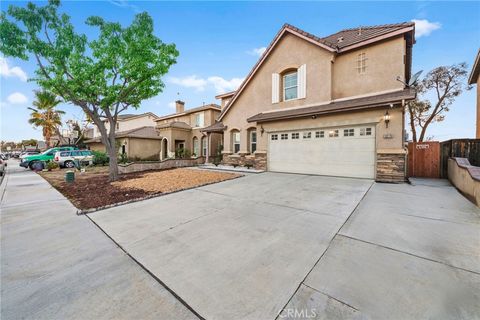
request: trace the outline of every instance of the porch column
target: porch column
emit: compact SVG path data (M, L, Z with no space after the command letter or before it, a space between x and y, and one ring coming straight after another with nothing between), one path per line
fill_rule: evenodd
M210 136L211 136L210 132L207 132L206 143L207 143L207 147L206 158L205 163L209 163L210 146Z

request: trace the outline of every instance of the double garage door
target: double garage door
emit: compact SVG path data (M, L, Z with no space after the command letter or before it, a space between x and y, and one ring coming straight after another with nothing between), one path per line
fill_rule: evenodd
M268 154L268 170L272 171L283 172L363 178L373 179L375 175L375 125L370 125L332 128L304 129L295 131L275 132L269 133Z

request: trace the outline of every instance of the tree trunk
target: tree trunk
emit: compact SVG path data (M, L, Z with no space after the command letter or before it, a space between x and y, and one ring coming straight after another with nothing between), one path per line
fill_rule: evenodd
M415 124L414 117L412 112L412 108L409 103L408 106L410 122L410 125L412 133L412 140L413 142L417 142L417 137Z
M118 168L118 164L117 155L118 151L116 147L115 134L115 129L113 126L113 131L111 127L110 130L108 134L108 142L109 143L105 144L109 158L109 180L110 182L117 181L119 177Z

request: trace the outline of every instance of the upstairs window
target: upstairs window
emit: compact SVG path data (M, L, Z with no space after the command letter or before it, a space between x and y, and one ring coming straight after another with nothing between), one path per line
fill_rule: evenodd
M199 113L195 115L195 127L203 127L204 125L204 113L202 112L203 113Z
M295 99L299 98L298 97L298 75L297 71L293 71L295 72L288 73L283 76L284 95L284 99L285 101Z
M359 74L364 74L366 71L366 60L367 62L366 54L364 53L359 53L357 57L357 67L356 67L358 75Z

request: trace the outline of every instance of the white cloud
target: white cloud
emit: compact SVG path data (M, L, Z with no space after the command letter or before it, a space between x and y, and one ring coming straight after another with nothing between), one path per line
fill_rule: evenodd
M10 67L6 58L2 57L0 57L0 75L4 76L5 77L16 77L25 82L27 81L27 75L21 68L17 66L13 67Z
M418 38L429 35L434 31L441 28L441 24L438 22L431 22L426 19L412 19L411 21L415 23L415 36Z
M239 87L243 80L243 78L233 78L229 80L223 78L219 76L212 76L205 79L197 76L198 75L191 75L184 77L171 77L169 80L171 83L188 88L192 88L198 91L203 91L211 85L215 90L217 94L222 93L229 91L235 90Z
M171 83L179 85L185 87L189 88L193 88L197 91L204 91L206 86L207 86L207 82L206 80L195 75L192 75L181 78L175 77L171 77L170 80Z
M128 8L132 9L135 13L139 13L140 11L140 10L137 6L130 3L129 4L127 0L109 0L110 3L116 6L124 8Z
M217 76L213 76L208 78L208 82L212 84L214 87L218 95L219 94L224 93L230 91L236 90L241 84L243 82L243 78L233 78L229 80L227 80L221 77Z
M247 50L247 54L255 56L260 56L266 51L266 47L260 47L258 48L254 48L248 51Z
M26 96L19 92L15 92L11 94L7 97L8 104L9 103L14 104L22 104L27 102L28 100L28 98Z

